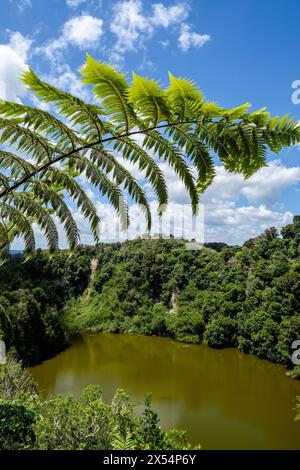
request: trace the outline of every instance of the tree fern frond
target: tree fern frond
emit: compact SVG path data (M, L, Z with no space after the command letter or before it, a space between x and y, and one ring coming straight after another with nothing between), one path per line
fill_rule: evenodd
M244 104L239 106L231 109L224 110L223 114L225 118L229 117L231 119L242 119L245 115L251 106L251 104L250 103L246 103Z
M183 182L190 196L193 212L196 213L199 200L198 192L196 188L194 179L191 173L191 170L176 146L171 142L166 139L156 131L152 130L153 131L147 131L143 144L146 149L152 150L162 159L169 163Z
M46 237L47 242L50 253L55 252L58 248L58 233L56 225L52 219L50 214L48 210L42 205L32 197L33 195L29 193L23 192L11 192L8 198L8 202L13 203L15 207L21 211L24 216L30 220L35 221L44 232Z
M52 146L49 140L34 132L27 127L20 125L21 120L0 118L0 127L2 131L0 135L0 143L16 147L20 151L34 158L38 164L46 158L50 160L55 150Z
M168 93L170 103L173 109L174 114L178 115L183 120L186 116L188 102L190 106L192 103L201 103L204 99L203 95L199 89L198 89L193 81L182 78L176 77L169 72L169 76L170 84L167 90L167 95Z
M96 98L100 100L106 111L114 122L125 124L125 131L127 132L132 126L132 122L135 118L132 106L127 102L127 94L129 86L124 74L117 72L115 68L106 64L96 61L87 54L87 58L86 62L81 70L83 77L83 82L94 86L93 90Z
M80 127L80 132L87 135L91 141L100 136L105 133L103 121L98 116L105 116L104 110L99 106L92 104L86 103L81 99L70 94L62 91L51 85L39 79L35 73L31 70L23 72L22 79L25 85L39 98L46 103L53 103L58 109L60 114L67 118L72 125Z
M1 173L0 174L0 190L5 189L9 189L10 187L10 180L5 174Z
M167 204L168 200L168 196L167 187L163 173L159 167L156 163L153 158L150 157L146 151L133 140L125 137L117 140L113 148L120 153L124 159L129 159L132 163L136 163L141 171L145 170L145 175L154 189L159 202L159 206Z
M194 160L198 175L197 184L197 188L201 194L211 185L214 179L215 175L215 171L213 159L210 154L208 147L199 142L195 146L196 150L196 154Z
M300 138L300 121L296 121L292 118L288 119L289 115L285 115L280 121L278 117L269 119L265 127L263 127L262 132L264 138L269 148L277 153L284 147L289 147L298 143Z
M257 127L262 127L266 126L270 119L270 113L266 111L266 107L260 109L247 114L247 113L243 116L243 120L246 122L250 122L254 123Z
M80 173L84 173L90 183L98 188L101 194L107 197L110 202L120 217L123 231L127 229L129 224L128 207L124 199L123 194L120 188L115 184L109 180L109 179L94 163L83 157L76 159L75 163L75 167Z
M0 168L10 171L10 177L14 178L23 174L29 174L35 170L35 166L25 160L17 155L10 152L2 151L0 149Z
M67 171L64 171L55 167L48 167L46 171L45 170L45 175L50 179L51 185L53 189L63 190L67 191L75 202L85 218L89 221L91 230L95 240L98 241L99 239L100 219L97 213L97 209L87 195L81 186L73 177L69 175Z
M196 169L198 174L197 183L197 187L200 192L203 192L212 182L215 175L214 165L212 157L210 156L209 147L203 144L194 133L190 125L184 124L175 126L168 131L168 135L172 137L174 141L182 150L188 158L190 158Z
M69 248L72 250L76 247L79 241L80 237L80 233L74 218L71 211L68 206L64 200L63 195L59 192L52 189L49 185L44 182L40 180L35 180L32 187L32 190L37 197L46 204L50 204L54 212L58 217L64 228L67 238Z
M130 196L136 203L140 205L144 213L146 218L147 228L148 232L151 228L151 212L147 198L145 193L142 188L128 170L122 165L118 161L109 151L105 151L102 147L98 149L94 149L91 154L91 160L95 163L101 168L105 169L108 173L112 173L113 180L119 185L123 185L124 189L127 190Z
M7 260L9 253L10 242L7 229L4 224L0 221L0 266Z
M35 132L42 133L42 135L47 135L53 140L57 141L57 146L61 152L66 151L71 148L73 149L82 144L82 140L76 132L71 129L58 119L51 114L43 110L36 108L27 106L17 103L13 103L6 101L0 101L0 114L7 118L14 118L24 116L24 124L31 128Z
M10 241L15 236L23 236L24 240L25 248L25 256L28 257L34 252L35 248L35 241L34 232L31 226L30 222L27 218L22 212L22 211L8 204L2 203L0 205L0 217L8 222L12 225L13 229L10 233L11 233Z
M169 105L166 92L162 90L157 82L150 80L133 73L133 82L128 92L128 100L137 110L139 115L145 120L147 125L150 124L155 127L160 122L171 118L171 113L169 109Z
M215 118L223 118L225 110L213 102L200 101L188 99L186 99L186 118L198 123L203 121L207 121L206 122Z

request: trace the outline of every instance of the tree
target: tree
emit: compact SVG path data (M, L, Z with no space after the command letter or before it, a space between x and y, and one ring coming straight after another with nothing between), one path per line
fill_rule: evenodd
M233 318L227 317L223 315L215 314L210 322L207 327L205 333L205 339L210 347L219 348L227 347L231 347L235 346L236 337L237 329L237 322Z
M91 85L96 103L87 103L43 81L31 70L24 72L22 79L25 84L43 103L54 107L53 112L21 104L4 101L0 102L0 220L0 249L2 256L7 255L10 244L16 236L23 236L27 256L34 251L35 239L31 223L36 222L45 233L50 252L58 248L58 231L53 216L57 216L65 230L70 249L74 248L78 242L80 234L76 222L65 198L70 197L88 220L94 238L98 241L100 221L96 208L77 178L80 174L84 174L90 183L99 189L101 194L106 196L119 214L124 228L129 222L127 205L124 196L125 192L143 207L149 231L151 224L151 214L146 194L130 172L116 159L116 152L121 153L123 158L137 164L140 170L144 170L147 178L155 190L160 206L168 203L168 192L166 182L156 158L165 161L173 168L188 190L194 212L196 212L199 195L211 184L215 173L212 152L216 153L228 171L242 173L246 178L265 165L268 150L277 152L298 142L300 130L297 122L287 116L271 118L264 108L250 113L248 103L232 109L225 109L205 100L202 94L192 81L171 76L168 89L162 89L159 83L134 74L130 84L125 74L120 73L113 67L88 57L81 71L84 84Z

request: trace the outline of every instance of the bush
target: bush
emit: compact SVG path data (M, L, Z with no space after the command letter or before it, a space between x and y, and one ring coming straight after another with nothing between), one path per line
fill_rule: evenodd
M169 315L168 328L172 336L177 340L189 343L201 343L205 326L202 315L198 310L191 309L180 307L179 311L176 315L172 314Z
M295 366L293 370L288 372L288 374L291 378L295 379L300 380L300 364L299 364ZM300 411L300 408L299 409Z
M32 448L34 446L35 438L35 434L33 428L36 416L33 410L28 407L20 400L16 400L8 401L0 399L0 450L23 450Z
M207 327L205 333L205 339L210 347L218 348L231 347L235 346L236 340L237 326L237 322L232 318L220 315L215 315L210 322Z
M274 362L282 362L282 354L279 350L278 344L280 332L280 325L272 319L267 312L262 309L258 309L251 312L240 324L238 340L238 348L244 352L256 355L261 358L266 358Z
M37 387L32 378L29 372L21 367L20 363L16 362L13 357L9 355L5 364L0 365L0 398L5 399L17 399L26 397L31 396L38 396L38 391Z
M108 449L110 446L110 433L114 426L114 416L110 411L110 407L103 402L101 390L98 386L89 386L81 395L78 400L74 399L71 395L64 398L58 396L44 402L40 402L39 413L37 418L35 427L36 441L36 448L44 450L58 449L65 450L83 450Z

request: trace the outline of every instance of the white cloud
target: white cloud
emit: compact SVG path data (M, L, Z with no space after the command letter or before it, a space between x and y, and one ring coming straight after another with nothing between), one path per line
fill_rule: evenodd
M300 167L294 167L288 168L273 161L267 168L263 168L260 172L256 173L251 179L251 184L247 185L243 188L242 192L249 201L263 201L267 203L278 202L280 198L280 192L286 188L296 184L300 182Z
M20 79L20 75L28 68L27 63L28 53L33 41L23 36L20 32L10 33L10 40L8 44L0 44L0 98L8 100L14 101L25 94L26 90Z
M208 35L203 36L190 31L190 27L184 23L190 12L190 6L186 1L167 6L162 3L153 3L146 12L142 0L120 0L113 3L109 28L115 37L115 42L108 54L111 61L117 63L122 61L126 52L144 49L146 40L152 38L155 31L159 28L167 29L174 26L174 31L180 31L179 46L185 51L192 45L199 47L207 41ZM45 46L37 48L36 52L43 54L56 65L62 58L64 49L71 45L84 49L97 46L100 38L103 34L103 19L85 13L80 16L74 17L69 20L63 25L61 35L48 42ZM66 4L71 8L76 8L87 3L87 0L66 0ZM166 47L168 39L163 42Z
M86 3L87 0L66 0L66 3L68 7L72 8L76 8L84 3Z
M300 183L300 167L287 167L275 161L269 163L269 167L264 167L250 178L245 180L241 175L227 172L223 166L216 166L216 175L212 184L206 191L202 197L204 204L219 204L220 202L228 207L229 203L235 206L243 198L250 203L259 203L266 206L273 206L280 202L282 191L288 188ZM176 202L186 203L189 199L186 191L182 182L178 180L174 170L165 163L161 163L160 167L166 177L169 190L170 198Z
M161 44L164 49L167 48L170 44L170 40L166 39L168 40L159 41L160 45Z
M129 1L117 2L113 8L113 18L110 24L110 29L117 37L117 41L113 49L118 53L124 53L125 51L134 50L136 43L140 38L141 35L151 35L153 30L151 23L148 18L145 17L143 13L143 6L141 0L127 0Z
M20 32L14 32L10 34L9 48L10 47L22 60L26 61L28 56L28 53L30 49L32 42L32 40L28 38L23 36Z
M99 40L103 33L102 27L103 23L102 19L98 18L88 15L84 15L77 17L75 17L66 22L63 28L63 37L66 42L76 45L80 48L84 48L91 47Z
M19 0L18 5L18 7L20 11L24 11L26 8L31 7L32 7L32 3L31 0Z
M44 46L37 49L36 52L46 55L48 59L54 62L61 58L63 50L70 46L77 46L81 50L94 47L98 45L99 40L103 34L103 19L84 14L83 15L71 18L63 26L61 35Z
M220 203L215 201L210 203L205 203L205 241L221 241L230 244L240 244L250 238L258 235L271 226L276 226L278 229L292 221L293 214L289 211L282 212L269 208L264 205L254 206L246 206L236 207L234 203L221 201Z
M211 36L207 34L201 34L191 31L191 26L187 24L182 24L180 34L178 40L179 47L183 52L187 52L188 51L190 47L200 48L209 41L211 40Z
M53 78L53 83L55 80L55 85L60 89L66 90L72 94L72 95L79 96L81 99L89 101L90 95L86 87L82 82L79 76L73 72L68 65L65 65L65 71L58 76Z
M151 23L156 26L161 26L167 28L173 24L180 23L186 19L189 14L190 8L188 4L184 3L180 3L169 7L165 7L162 3L158 3L153 5L153 15L150 19Z
M117 2L113 8L113 14L110 26L110 30L117 38L110 55L110 59L116 63L122 60L125 52L130 51L136 51L145 48L145 41L152 38L157 28L163 28L167 29L171 27L181 31L179 44L183 50L187 50L192 44L196 47L200 47L200 37L203 44L209 39L207 35L202 36L189 31L189 26L182 23L188 16L190 12L190 8L188 3L182 2L167 6L161 3L153 3L151 11L144 11L142 0L123 0ZM167 45L169 43L164 40L163 44Z
M205 195L205 199L221 198L227 200L237 201L242 196L246 198L249 202L258 202L269 205L280 201L281 192L286 188L294 185L300 182L300 167L286 167L275 161L269 163L269 167L264 167L250 178L245 181L241 175L226 172L223 167L217 167L217 173L214 181L211 187L207 191Z

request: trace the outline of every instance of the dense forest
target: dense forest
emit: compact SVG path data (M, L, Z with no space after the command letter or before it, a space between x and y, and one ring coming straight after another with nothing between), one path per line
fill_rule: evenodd
M0 301L1 335L7 345L25 365L31 365L39 362L44 359L52 356L67 346L69 338L68 331L63 327L61 318L63 309L69 299L73 297L77 297L86 289L90 273L90 258L88 254L82 255L78 253L69 257L67 252L61 251L50 257L39 250L28 262L23 262L22 256L13 256L10 262L0 268Z
M244 243L241 247L232 247L222 244L209 244L196 251L188 251L183 240L168 239L146 240L139 239L123 243L100 244L95 247L79 247L73 255L62 251L50 257L42 251L36 253L30 261L23 262L21 256L16 256L0 270L0 295L1 334L7 345L25 365L34 364L54 354L67 346L70 336L81 331L103 331L166 336L189 343L207 342L209 346L217 348L235 347L243 351L287 366L295 378L300 377L300 368L291 364L292 342L300 338L300 259L299 255L300 217L295 216L293 223L282 228L280 236L275 228L268 229L261 235ZM91 259L94 268L91 273Z

